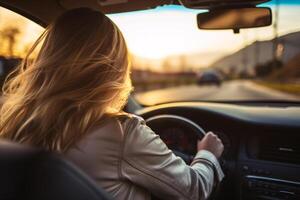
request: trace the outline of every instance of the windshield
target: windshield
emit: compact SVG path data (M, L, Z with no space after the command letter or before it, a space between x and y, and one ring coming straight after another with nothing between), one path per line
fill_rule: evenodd
M196 15L204 11L187 9L182 6L165 6L150 10L110 15L109 16L121 29L128 44L129 49L132 55L132 78L135 89L133 93L134 98L143 105L153 105L167 102L190 101L300 101L300 2L291 0L272 1L260 6L271 7L273 14L273 24L267 27L246 29L241 29L239 34L234 34L232 30L222 30L215 31L201 30L197 29Z
M132 96L140 103L144 105L154 105L168 102L189 101L248 101L287 101L300 102L300 1L290 0L275 0L259 6L272 8L273 15L273 24L267 27L246 29L241 29L239 34L234 34L232 30L218 30L212 31L197 29L196 15L206 10L187 9L182 6L164 6L148 10L108 15L120 28L124 35L131 55L132 71L131 75L134 88ZM7 75L22 59L44 29L30 20L4 8L0 7L0 86Z

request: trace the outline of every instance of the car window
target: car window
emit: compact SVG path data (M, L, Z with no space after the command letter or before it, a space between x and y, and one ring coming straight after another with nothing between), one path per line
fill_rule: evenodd
M26 53L30 48L36 39L37 39L44 29L40 26L32 21L14 12L0 6L0 67L1 87L6 76L22 59L26 54Z

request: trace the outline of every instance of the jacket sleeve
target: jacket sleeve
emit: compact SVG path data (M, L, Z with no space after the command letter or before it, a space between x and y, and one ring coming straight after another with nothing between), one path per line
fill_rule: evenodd
M215 183L221 181L224 175L215 156L211 153L204 150L198 152L190 166L186 165L183 160L172 153L158 135L155 134L150 128L146 126L144 121L140 118L134 117L134 118L127 120L124 130L124 144L121 158L120 173L123 179L125 179L146 189L154 195L164 199L188 199L192 200L205 199L209 196Z

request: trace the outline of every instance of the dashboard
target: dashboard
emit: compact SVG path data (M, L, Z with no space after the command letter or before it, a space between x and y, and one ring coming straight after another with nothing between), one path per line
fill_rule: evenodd
M197 124L207 131L212 131L218 135L222 140L224 144L225 150L222 157L225 162L223 169L226 175L216 199L243 199L247 200L258 199L275 199L280 200L291 199L300 200L300 106L282 106L242 105L215 103L194 103L184 102L167 104L140 109L135 113L146 119L159 115L174 115L186 118ZM184 127L175 125L163 126L159 129L155 130L171 149L187 149L191 155L195 153L197 137L191 134Z

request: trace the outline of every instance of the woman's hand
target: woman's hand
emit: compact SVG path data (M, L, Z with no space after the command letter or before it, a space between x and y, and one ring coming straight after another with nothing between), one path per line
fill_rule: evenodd
M219 159L222 154L224 149L224 146L222 142L218 137L217 135L211 132L208 132L201 141L198 141L197 147L198 151L202 150L206 150L211 152L212 153Z

